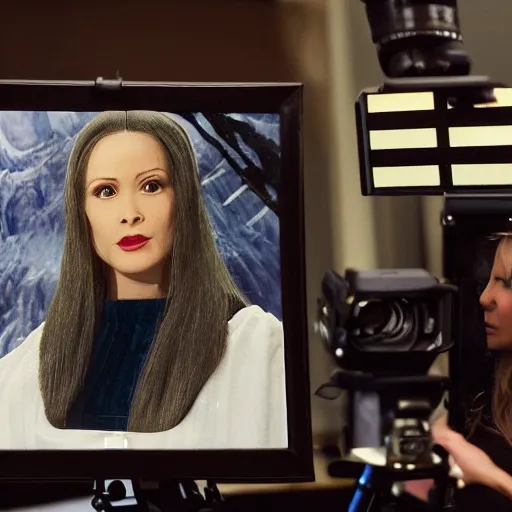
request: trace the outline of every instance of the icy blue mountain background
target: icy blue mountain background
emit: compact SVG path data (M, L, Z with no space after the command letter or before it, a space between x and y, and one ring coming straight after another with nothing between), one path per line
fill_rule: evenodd
M64 232L63 205L63 187L68 156L78 132L97 113L67 112L5 112L0 112L0 358L20 345L29 333L43 322L56 285L60 263ZM215 231L218 248L236 282L252 303L257 304L282 320L279 236L279 218L245 184L216 149L203 139L196 129L179 115L174 115L189 133L197 153L200 177L209 214ZM231 114L233 118L249 123L256 131L279 145L279 116L275 114ZM210 134L221 140L201 114L195 114L196 121ZM241 158L224 143L224 147L241 167L245 167ZM244 152L255 164L260 165L256 155L245 145Z

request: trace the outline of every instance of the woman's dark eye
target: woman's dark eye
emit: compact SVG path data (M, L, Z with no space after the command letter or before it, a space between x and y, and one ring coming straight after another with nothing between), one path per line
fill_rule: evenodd
M154 193L160 190L161 189L161 185L157 182L156 181L152 181L147 183L144 185L144 191L150 193Z
M512 279L510 278L505 279L503 278L495 278L496 280L497 281L501 283L504 288L512 288Z
M102 186L97 189L94 193L95 196L101 198L108 198L114 196L116 192L112 186Z

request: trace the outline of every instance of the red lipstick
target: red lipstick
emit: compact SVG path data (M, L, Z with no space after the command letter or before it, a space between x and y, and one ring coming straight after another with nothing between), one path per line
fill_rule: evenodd
M142 235L136 235L132 236L127 236L122 238L117 244L122 250L127 251L134 251L139 249L143 247L147 244L150 239Z

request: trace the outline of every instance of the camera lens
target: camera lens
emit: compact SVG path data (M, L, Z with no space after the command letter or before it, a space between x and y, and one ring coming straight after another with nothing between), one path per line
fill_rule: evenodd
M348 324L349 332L353 340L366 349L371 349L371 345L376 345L379 349L384 349L383 344L389 349L389 345L394 344L401 345L409 340L412 331L415 325L414 318L414 311L410 304L403 300L378 300L374 300L359 302L355 307L353 311L353 315Z
M419 76L467 75L470 71L470 59L463 45L456 0L363 0L366 5L367 18L370 26L373 41L376 46L381 67L386 75L393 78Z
M399 321L397 316L400 312L393 307L393 303L379 300L374 300L369 302L359 303L357 308L354 312L355 321L353 325L354 329L358 331L360 336L372 336L381 333L389 328L393 329Z
M351 316L347 323L347 333L351 341L359 350L370 351L386 351L431 350L431 346L440 334L440 324L437 317L437 302L430 300L398 298L375 299L356 302L353 307Z

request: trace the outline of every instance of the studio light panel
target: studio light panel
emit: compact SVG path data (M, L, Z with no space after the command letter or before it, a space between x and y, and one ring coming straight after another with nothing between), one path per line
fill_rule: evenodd
M432 194L441 194L448 192L490 188L494 190L512 186L512 89L495 89L496 102L475 107L451 108L444 96L437 92L391 93L363 92L359 97L356 106L363 195Z

